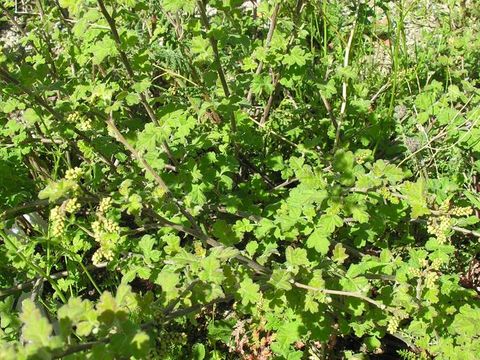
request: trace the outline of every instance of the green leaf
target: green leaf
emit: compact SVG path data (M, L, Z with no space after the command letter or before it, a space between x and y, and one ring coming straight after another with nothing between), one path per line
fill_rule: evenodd
M23 116L24 120L30 125L32 125L36 123L40 120L40 118L36 112L36 111L30 108L28 108L24 111Z
M59 0L59 5L64 8L68 8L68 11L73 14L77 14L80 8L83 3L83 0Z
M334 157L333 166L334 170L338 173L340 178L340 182L344 185L348 186L352 186L355 180L354 172L355 158L354 154L350 151L339 150L335 153Z
M322 254L325 255L328 251L330 243L329 236L334 232L336 228L343 225L343 221L338 215L334 214L323 214L320 218L314 231L307 240L307 246L316 250Z
M205 347L204 345L200 343L197 343L193 345L192 352L192 359L197 360L203 360L205 357L206 352Z
M39 192L38 197L40 199L47 199L51 202L54 202L59 199L69 194L73 190L77 189L78 186L75 181L63 179L57 182L50 182L44 189Z
M48 347L53 329L52 325L48 322L47 318L43 317L34 302L29 299L25 299L22 303L22 313L20 314L20 318L23 324L22 334L24 341L31 342L35 346L43 346Z
M114 40L107 36L105 36L102 40L96 43L89 49L93 56L92 61L93 64L98 65L102 63L104 59L108 56L114 56L118 54L117 48Z
M290 347L295 341L300 340L300 327L303 325L299 321L291 322L286 323L279 328L276 334L275 342L271 346L273 351L281 355L285 356L289 351Z
M327 254L330 244L329 238L328 238L330 234L326 233L320 229L316 229L308 238L306 243L308 247L313 248L317 251L323 255Z
M343 221L341 217L335 214L325 214L320 217L317 226L321 231L325 233L330 234L334 232L336 228L340 227L343 225Z
M403 184L402 189L402 193L406 196L405 200L411 208L411 215L413 219L417 218L421 216L431 214L427 204L425 193L425 184L423 180L419 179L415 183L408 181Z
M225 277L222 270L221 265L219 260L213 256L209 256L202 259L201 264L203 268L199 275L200 280L207 282L212 282L217 284L221 284Z
M303 49L298 46L294 46L290 52L289 54L285 55L282 61L283 64L286 65L290 66L295 65L302 66L306 64L307 59L310 55L307 55Z
M167 11L175 13L180 10L182 10L188 13L192 13L194 11L196 4L195 0L162 0L162 7Z
M284 290L286 291L291 290L292 287L290 281L292 277L291 273L284 269L275 269L272 274L269 280L269 283L273 285L276 288L280 290Z
M240 295L242 304L246 306L246 305L251 304L255 305L261 299L260 286L252 281L248 276L240 283L240 287L237 293Z
M376 161L373 165L372 172L378 177L385 177L391 184L395 184L401 181L405 176L405 175L402 169L392 164L388 164L382 159Z
M370 351L380 348L381 344L381 341L375 336L368 336L364 341Z
M232 226L225 221L226 220L221 219L216 221L213 225L213 235L219 239L222 243L229 246L237 243L242 240L238 238L237 234L233 231Z
M370 217L369 213L367 212L365 208L358 206L354 206L351 210L353 218L360 223L367 223Z
M333 255L332 259L339 264L343 264L343 263L348 257L348 255L346 253L345 249L341 243L337 243L333 251Z
M309 265L309 261L307 257L307 252L305 249L299 248L295 248L295 249L290 246L288 246L285 252L287 264L295 266Z
M165 253L169 255L173 255L179 252L181 248L180 243L180 238L176 235L172 234L168 234L168 235L163 236L162 240L167 244L164 248Z
M252 92L256 95L258 95L262 93L262 92L268 95L272 93L274 88L272 82L271 77L264 75L255 75L252 82L251 86Z
M213 341L217 341L219 340L227 344L230 339L235 323L233 319L228 320L217 320L209 322L207 327L208 331L208 337Z
M211 248L211 256L221 260L228 260L233 258L237 255L239 254L239 250L233 247L229 247L218 246Z
M168 136L164 129L152 123L147 123L145 126L143 131L138 134L138 138L136 143L136 147L138 151L142 153L149 152L157 152L157 144L161 143L164 139Z
M172 271L163 269L159 274L155 282L157 284L161 286L166 298L167 302L171 300L176 298L179 294L179 290L178 290L177 286L180 282L179 274Z

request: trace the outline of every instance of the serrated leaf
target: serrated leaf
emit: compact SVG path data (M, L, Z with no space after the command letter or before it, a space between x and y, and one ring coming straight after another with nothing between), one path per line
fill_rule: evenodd
M290 52L290 53L285 55L282 61L283 64L290 66L295 65L302 66L306 64L306 61L309 56L305 52L302 48L298 46L294 46Z
M335 171L339 174L341 183L348 186L353 185L355 179L354 172L355 158L354 154L350 151L339 150L335 154L333 163L333 167Z
M414 219L424 215L431 214L427 204L425 193L425 184L423 180L419 179L415 183L408 181L403 184L402 189L402 193L406 196L405 200L411 208L411 215Z
M240 283L240 287L238 291L241 298L242 305L255 304L261 299L260 286L252 281L248 276Z
M32 125L36 123L40 120L40 118L36 112L36 111L30 108L26 108L23 114L24 121L25 120L29 125Z
M332 259L339 264L343 264L343 263L348 257L348 255L346 253L345 249L341 243L337 243L333 250L333 255Z
M204 345L200 343L197 343L193 345L192 351L193 359L196 360L202 360L205 358L206 352L205 347Z
M287 263L290 265L297 266L307 265L310 263L307 257L307 252L305 249L299 248L295 248L295 249L290 246L288 246L285 252L286 258Z
M201 265L203 269L199 274L200 280L207 282L212 282L217 284L221 284L224 278L225 278L222 270L220 265L220 261L213 256L211 255L201 260Z
M177 286L179 284L180 280L179 274L172 271L166 270L162 270L155 281L155 283L161 286L166 298L167 302L177 297L179 293Z
M73 181L63 179L57 182L50 182L44 189L39 192L38 197L40 199L48 199L51 203L67 195L73 190L77 188L77 184Z
M20 315L20 318L23 324L22 330L22 334L24 341L30 342L36 346L48 346L53 329L47 318L43 317L40 311L36 306L34 302L29 299L25 299L22 303L22 311Z
M291 289L292 287L290 281L292 277L291 273L287 271L284 269L275 269L272 274L270 278L269 283L273 285L274 287L278 289L287 291Z
M313 248L320 253L324 255L327 253L330 245L329 234L327 234L320 229L316 229L308 238L306 243L308 247Z
M228 260L233 258L237 255L239 254L239 250L233 247L229 247L218 246L211 248L211 256L213 256L218 259L223 260Z
M367 223L370 217L369 213L363 208L359 207L360 206L356 206L351 209L353 219L359 222L360 223Z
M274 351L279 354L284 356L287 354L291 344L300 339L300 327L303 325L298 320L294 322L290 322L286 323L279 328L276 334L275 340L271 346Z

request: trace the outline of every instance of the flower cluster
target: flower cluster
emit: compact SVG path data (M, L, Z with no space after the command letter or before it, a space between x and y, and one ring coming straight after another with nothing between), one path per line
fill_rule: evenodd
M106 197L102 199L99 204L98 211L99 213L104 214L110 210L112 206L112 198L110 197Z
M439 210L442 214L458 217L468 216L472 215L473 211L472 207L469 206L463 207L456 206L451 208L449 199L447 199L440 205Z
M78 181L82 175L83 173L82 169L78 167L74 167L76 168L68 169L65 173L65 174L64 178L67 180Z
M437 258L433 260L430 267L433 270L439 270L443 262L440 258Z
M81 116L79 112L72 112L74 113L70 113L67 118L67 122L71 123L75 123L79 121L81 118Z
M101 200L96 213L98 219L92 223L92 228L95 240L99 243L100 246L91 258L94 265L98 265L102 260L108 261L112 261L118 244L120 229L119 224L114 220L110 218L106 218L105 215L112 207L112 200L109 196Z
M401 320L398 316L394 316L389 319L387 327L387 332L391 334L393 334L397 332Z
M81 207L80 202L79 204L78 199L77 197L73 197L73 198L66 200L62 205L66 213L70 213L72 214L78 211Z
M371 151L369 150L360 150L355 153L355 160L357 163L358 164L362 164L371 157Z
M120 232L120 228L118 224L118 223L111 219L105 219L103 222L103 227L106 233L118 234Z
M418 269L419 268L410 267L409 270L410 275L414 277L421 277L422 273L422 270Z
M66 225L65 224L65 215L61 208L57 206L52 209L50 213L51 231L52 236L57 237L61 236L64 233Z
M200 241L195 241L194 244L194 250L196 255L202 257L206 256L206 249L205 249Z
M173 330L169 329L166 329L157 335L158 337L158 346L156 355L160 358L165 358L169 353L172 349L172 347L185 345L188 339L186 333Z
M444 214L447 214L449 210L450 206L450 201L451 200L447 199L443 201L439 208L439 211Z
M421 259L420 264L421 268L411 267L409 268L409 272L411 276L421 278L419 277L423 277L424 281L424 287L428 289L434 288L437 281L439 277L438 272L443 262L440 258L435 258L429 265L429 261L426 259Z
M6 29L2 29L2 35L0 38L0 44L3 43L3 47L6 49L13 49L17 47L20 42L20 36L13 30Z
M473 210L472 207L452 207L454 208L450 209L449 214L453 216L460 217L469 216L473 214Z
M92 120L87 118L79 113L80 112L74 112L70 114L69 114L67 118L67 122L74 124L78 130L83 131L87 131L92 129Z
M92 224L92 228L94 232L94 239L98 242L100 246L92 256L92 261L94 265L98 265L102 260L109 261L113 260L114 254L118 244L120 227L116 222L110 219L102 219L102 221L96 221Z
M114 253L112 249L105 247L101 247L96 250L96 251L92 256L92 261L93 265L97 266L104 260L108 262L109 261L113 260L114 256Z
M436 281L438 280L439 276L436 272L430 271L426 273L425 280L425 286L427 289L434 288L435 286Z
M399 199L394 195L392 193L389 188L384 186L378 190L378 193L387 201L388 201L393 204L397 204L399 203Z
M92 123L91 119L83 118L77 123L77 125L76 126L78 130L83 131L88 131L92 129Z
M448 238L448 232L452 226L452 222L451 218L447 215L442 215L438 217L432 217L428 220L427 227L427 232L432 235L436 237L439 243L443 244L447 242Z

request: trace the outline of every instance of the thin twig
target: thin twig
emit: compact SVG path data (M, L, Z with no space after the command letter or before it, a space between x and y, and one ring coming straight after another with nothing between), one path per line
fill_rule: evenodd
M287 186L293 183L295 183L299 181L299 179L298 178L295 178L287 180L280 184L274 187L274 190L278 190Z
M15 86L22 92L29 97L36 103L43 108L54 117L54 119L61 123L66 124L70 127L72 131L76 133L79 137L92 147L103 161L108 164L112 172L116 172L116 168L110 159L99 150L96 147L88 136L84 132L79 130L74 126L69 126L62 115L51 106L40 96L25 86L12 76L4 67L0 66L0 78L5 82Z
M340 111L338 118L334 145L332 151L334 153L339 144L340 139L340 135L342 124L344 118L347 105L347 95L348 79L344 79L342 86L342 101ZM352 45L359 13L360 4L357 4L357 8L355 16L345 50L343 65L344 68L348 67L351 48Z
M320 92L320 96L324 105L328 115L336 131L337 131L339 126L337 121L333 113L333 110L331 105L327 98Z
M265 46L264 44L265 51L267 51L270 45L273 36L277 21L277 17L281 6L281 2L278 2L275 6L272 13L270 20L270 24L268 33L265 42ZM255 72L255 75L258 76L262 72L264 63L262 59L260 61ZM252 102L253 90L251 86L250 88L247 95L247 100L250 104Z
M169 305L165 308L164 313L171 313L177 304L186 297L186 296L193 288L196 284L200 282L200 280L199 279L195 279L183 290L181 294L171 301Z
M265 124L269 116L271 108L272 107L274 98L278 91L279 85L280 74L274 74L273 76L272 87L273 85L273 90L268 99L261 118L260 123L261 125Z
M17 285L13 286L9 288L0 290L0 297L7 296L17 292L26 290L32 288L38 280L45 279L42 277L38 277L36 278ZM50 275L50 279L56 280L68 276L69 271L65 270L65 271L58 272ZM105 268L108 264L107 262L103 262L96 265L90 265L85 268L92 270L101 268Z
M130 82L135 83L135 74L126 54L122 48L122 42L119 35L114 18L110 15L105 6L103 0L97 0L101 11L106 20L109 25L112 35L116 45L117 50L120 56L121 61L125 68L127 72ZM146 111L148 116L155 125L159 126L159 121L158 121L154 111L150 105L148 101L148 89L139 94L140 98L140 102ZM163 140L162 145L167 155L172 162L175 167L178 168L178 163L172 153L167 143Z
M230 99L230 92L223 68L221 63L220 56L216 39L209 33L210 29L209 21L206 13L205 6L202 0L197 0L198 7L200 11L200 15L202 23L207 33L208 38L214 54L214 58L216 69L221 82L225 97ZM236 134L237 130L237 126L235 116L232 111L229 115L230 119L230 123L233 134ZM238 147L236 142L234 142L235 153L238 153Z
M370 104L373 104L382 93L389 88L391 84L388 82L386 83L380 87L378 91L374 94L370 100Z
M224 93L227 98L230 97L230 91L226 80L225 75L220 59L217 42L215 38L210 34L207 33L210 31L210 26L203 1L201 0L197 0L198 7L200 11L200 15L202 23L205 28L211 46L214 54L214 58L217 72L219 76L222 86Z
M399 167L404 163L417 154L422 151L426 148L430 146L430 144L439 139L447 134L448 130L448 125L447 125L435 136L431 138L430 139L427 143L412 153L401 161L397 166L398 167ZM456 119L466 107L470 102L473 99L474 95L472 95L468 100L462 107L462 108L458 110L454 117L450 120L450 123L454 123ZM461 127L462 126L470 120L466 119L460 126Z
M325 294L357 298L367 302L383 310L389 310L387 306L366 296L359 293L353 292L326 289L318 288L307 285L298 282L292 281L293 285L298 288L300 288L312 291L321 292Z
M45 208L51 205L59 205L68 198L63 197L55 201L51 202L48 199L36 200L16 206L0 212L0 220L5 220L14 218L18 216L34 212ZM91 201L96 201L97 199L93 197L86 196L78 199L79 203L83 204Z

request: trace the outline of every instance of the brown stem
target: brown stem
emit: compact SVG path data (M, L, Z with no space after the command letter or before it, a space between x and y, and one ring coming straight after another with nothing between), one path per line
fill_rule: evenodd
M225 97L230 98L230 91L228 86L223 68L221 62L216 39L212 35L208 33L210 30L210 26L203 1L201 0L197 0L198 8L199 6L201 20L203 25L207 31L207 36L211 45L214 55L214 60L217 72L221 82ZM237 129L235 118L233 113L230 113L230 119L231 127L234 134L236 133L236 127ZM235 152L238 152L238 148L235 143Z
M276 74L278 75L274 75L273 85L274 89L270 95L266 105L264 109L262 117L259 124L263 125L265 124L269 116L271 108L273 104L274 97L276 94L278 90L279 86L279 82L280 74Z
M278 2L275 6L273 11L272 14L269 29L265 43L265 50L269 50L268 49L273 36L277 21L278 14L281 6L281 2ZM256 70L255 75L259 75L263 69L263 64L264 66L263 60L261 60L258 65ZM247 100L250 104L252 101L252 97L253 93L252 88L250 88L247 95Z
M51 106L41 97L31 90L25 86L12 76L4 67L0 66L0 79L17 87L22 92L33 100L42 107L49 113L60 123L66 124L64 117ZM116 168L110 159L94 146L90 138L84 132L79 130L74 126L70 128L83 140L96 150L101 159L107 164L108 164L112 172L116 172Z
M273 90L269 97L269 98L263 112L260 122L261 126L265 124L270 114L271 109L275 95L277 94L280 88L280 84L279 81L285 68L284 66L280 66L276 75L274 74L272 82ZM296 6L294 13L294 19L295 23L300 17L300 13L302 9L303 5L303 0L298 0ZM289 52L293 44L297 34L296 26L289 40L287 47L287 52Z
M32 288L38 280L44 279L41 276L36 278L28 281L14 286L10 288L0 290L0 297L7 296L17 292L26 290ZM58 272L50 275L50 278L54 280L62 278L68 276L69 271L65 270L65 271ZM109 263L104 262L96 265L91 265L87 266L87 270L92 270L106 267Z
M351 297L357 298L370 303L375 306L383 310L390 311L385 305L366 296L359 293L353 292L344 291L327 289L318 288L307 285L294 281L293 284L295 287L304 289L312 291L321 292L325 294L332 295L340 296Z
M342 84L342 101L336 129L336 133L335 138L334 145L332 149L332 153L335 153L340 141L340 135L342 123L344 118L347 105L347 93L348 79L345 79ZM349 63L350 52L355 32L359 13L360 6L358 3L354 21L349 36L345 50L344 58L343 67L348 67Z
M114 40L122 62L127 72L129 79L132 83L135 83L135 74L126 54L122 48L122 44L116 25L114 18L110 15L105 6L103 0L97 0L101 11L108 23ZM158 126L159 124L153 109L148 102L148 94L147 90L139 94L141 103L146 111L148 116L154 124ZM174 157L167 143L163 141L162 145L166 153L170 160L177 169L178 167L178 163Z
M15 18L10 12L10 11L1 4L0 3L0 8L5 15L9 20L21 33L24 37L28 37L28 35L24 28L17 22ZM57 78L57 70L54 62L52 57L51 57L49 52L46 58L46 59L48 63L50 72L54 78ZM32 40L30 43L35 51L38 55L42 55L40 50L35 44Z
M197 0L198 8L199 6L201 20L203 25L207 31L207 36L212 47L214 54L216 69L220 79L224 93L226 97L230 97L230 93L229 89L221 63L218 48L216 39L212 35L208 34L210 30L210 26L203 1L201 0Z

